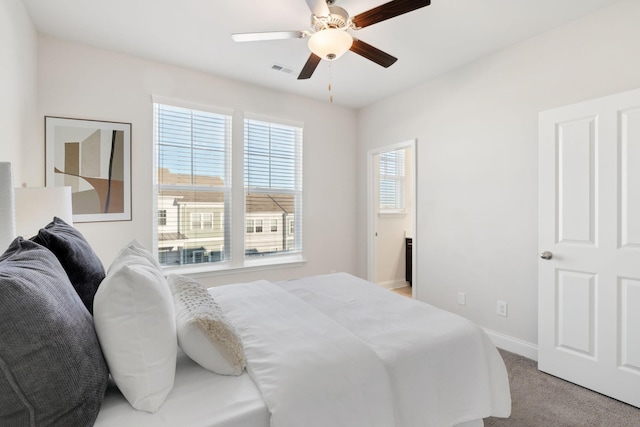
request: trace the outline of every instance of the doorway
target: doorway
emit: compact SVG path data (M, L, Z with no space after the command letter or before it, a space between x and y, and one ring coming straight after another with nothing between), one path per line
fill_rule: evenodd
M368 280L386 288L392 289L412 285L411 295L417 299L417 284L415 280L417 276L416 255L416 182L416 139L404 142L370 150L367 158L368 204L368 252L367 256Z

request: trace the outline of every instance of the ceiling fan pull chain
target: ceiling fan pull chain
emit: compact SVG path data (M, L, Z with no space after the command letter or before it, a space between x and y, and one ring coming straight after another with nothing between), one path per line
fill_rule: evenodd
M330 103L333 103L332 86L332 64L333 63L329 62L329 84L328 82L329 99Z

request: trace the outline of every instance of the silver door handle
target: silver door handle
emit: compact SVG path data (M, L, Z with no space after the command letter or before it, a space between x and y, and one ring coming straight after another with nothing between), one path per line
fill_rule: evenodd
M547 260L551 259L553 256L553 254L549 251L545 251L541 253L540 256L542 259Z

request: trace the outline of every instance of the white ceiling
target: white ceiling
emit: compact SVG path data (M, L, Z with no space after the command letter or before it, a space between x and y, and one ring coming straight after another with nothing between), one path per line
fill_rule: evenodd
M176 65L329 102L328 83L332 84L334 103L355 108L364 106L518 42L615 3L620 0L433 0L430 6L357 31L358 38L398 58L395 64L386 69L351 52L331 63L323 60L310 80L296 80L297 75L309 56L306 40L295 39L244 43L236 43L231 40L231 33L310 29L310 11L305 0L278 0L269 2L256 0L111 0L105 1L71 0L23 0L38 32L47 35ZM343 7L353 16L381 4L385 0L337 0L336 5ZM276 71L271 68L274 63L296 70L291 74Z

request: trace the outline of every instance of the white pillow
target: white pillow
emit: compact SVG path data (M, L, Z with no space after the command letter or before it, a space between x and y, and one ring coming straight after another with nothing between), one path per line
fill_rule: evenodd
M239 334L236 329L227 319L225 315L209 292L198 282L186 276L170 275L168 281L174 301L175 306L178 343L182 349L190 358L203 367L216 373L226 375L240 375L245 367L246 361L243 347Z
M130 248L125 247L110 267L106 277L99 287L94 300L94 322L97 335L110 372L116 384L130 404L136 409L154 413L161 407L174 384L177 348L175 314L171 294L166 281L161 272L147 257Z
M124 263L128 263L132 256L138 256L147 260L161 272L161 266L155 256L145 248L135 239L122 248L111 265L108 271L119 268Z

